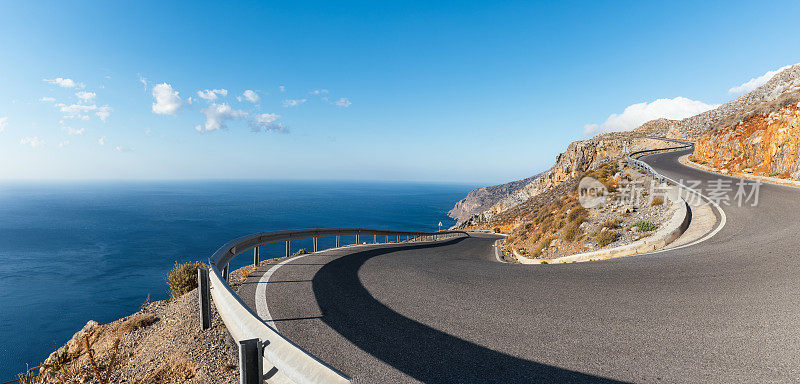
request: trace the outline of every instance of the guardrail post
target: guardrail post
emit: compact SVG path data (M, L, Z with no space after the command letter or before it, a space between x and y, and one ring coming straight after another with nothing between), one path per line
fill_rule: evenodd
M356 239L356 244L360 244L360 236L358 232L355 236L357 237L355 237Z
M387 233L386 237L386 241L384 242L389 243L389 236Z
M254 266L257 268L260 262L260 247L258 246L257 245L254 249Z
M289 240L290 241L286 241L286 257L291 256L291 241Z
M211 328L211 311L209 279L208 273L210 272L205 268L198 268L198 289L199 305L201 325L201 329L205 330Z
M313 239L313 252L317 252L318 250L318 239L319 238L315 237Z
M262 375L263 369L262 364L262 351L263 347L261 342L258 338L239 341L239 368L240 384L262 384L263 380Z
M227 263L224 267L222 272L223 274L223 278L226 282L229 280L230 264L231 263Z
M340 235L338 235L337 234L336 239L335 245L337 248L340 247Z
M377 243L377 236L378 235L374 234L373 239L373 243Z

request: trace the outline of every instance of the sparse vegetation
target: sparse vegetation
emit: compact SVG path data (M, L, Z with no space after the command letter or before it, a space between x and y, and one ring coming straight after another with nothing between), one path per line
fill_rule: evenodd
M166 277L166 281L170 289L172 298L177 298L186 293L196 288L197 288L197 270L200 268L207 268L206 264L198 262L180 264L176 261L173 268Z
M292 255L296 256L308 254L309 253L305 248L301 248L294 253Z
M658 206L664 204L664 199L661 197L655 196L657 197L653 197L650 204L652 206Z
M615 229L619 228L622 221L621 219L617 218L613 219L603 221L600 227L604 227L610 229Z
M639 229L639 231L643 232L647 232L655 230L655 229L659 226L648 221L639 221L631 225L631 227L635 227Z
M501 233L501 229L498 227L494 227L493 230L494 233Z
M601 232L595 236L595 242L602 247L606 246L610 244L615 240L617 235L616 231L612 230L606 230Z
M577 223L573 223L564 230L564 239L569 242L573 242L578 239L582 236L582 232L579 226Z
M584 208L581 206L577 206L571 210L568 215L567 219L571 222L581 221L581 222L585 221L585 220L588 215L588 211Z
M140 313L132 316L121 325L119 331L122 335L131 333L135 331L146 327L151 325L159 320L156 316L150 313Z

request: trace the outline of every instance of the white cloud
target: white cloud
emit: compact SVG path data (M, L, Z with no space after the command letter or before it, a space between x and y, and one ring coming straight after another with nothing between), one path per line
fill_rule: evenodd
M678 97L671 99L658 99L649 103L646 102L634 104L629 106L620 114L611 114L603 124L588 124L584 126L584 134L589 135L606 132L623 131L633 130L648 121L660 118L675 119L683 119L718 107L719 105L708 104L698 101L682 97Z
M58 146L61 147L65 147L69 145L70 143L70 141L69 140L65 140L60 142L59 142Z
M98 138L98 145L103 146L105 145L106 136L101 136L103 137Z
M252 90L245 90L241 96L237 98L240 101L246 100L252 103L257 103L260 99L259 95L254 91Z
M8 124L8 118L7 116L5 117L0 117L0 132L3 132L7 126Z
M342 97L343 98L340 98L336 101L333 104L340 107L348 107L352 104L350 100L346 98Z
M55 102L55 98L51 97L43 97L39 99L39 101L44 102Z
M175 91L170 84L164 83L160 84L157 84L153 87L152 94L155 99L155 101L152 106L152 111L157 114L166 114L173 115L181 109L183 102L179 96L179 92Z
M81 135L84 133L85 129L86 128L75 129L77 128L68 127L66 126L61 129L66 131L68 135Z
M295 107L300 105L306 102L308 100L306 99L287 99L283 101L283 107Z
M752 78L748 81L738 86L730 88L728 91L730 93L743 93L750 92L763 85L769 81L773 77L777 74L786 69L790 68L793 65L787 65L772 71L769 71L762 75L756 78Z
M319 90L314 90L310 92L309 93L313 95L317 95L326 94L330 92L326 89L317 89Z
M96 97L96 93L92 92L82 91L78 91L75 95L80 99L85 102L89 102L95 99Z
M279 88L280 92L285 92L285 86L281 85L277 88Z
M206 115L206 121L204 125L199 125L195 126L195 129L200 132L207 132L227 128L226 122L233 119L242 118L247 116L246 111L236 110L232 109L227 103L219 104L214 103L200 111Z
M63 78L59 77L54 79L43 79L43 81L52 84L57 85L64 88L84 88L84 84L77 82L72 79L68 78Z
M132 148L125 146L116 146L115 149L118 152L132 152Z
M217 99L219 94L219 96L227 96L228 92L226 89L215 89L211 90L205 89L207 90L199 91L198 90L197 95L202 98L209 101L213 101Z
M113 109L107 105L98 108L96 113L94 114L97 116L101 119L101 121L105 122L108 117L110 116L111 112Z
M27 137L20 140L20 144L24 145L28 145L32 147L33 148L37 148L42 147L46 144L46 142L35 136L33 137Z
M148 84L148 80L140 74L138 74L138 77L139 81L143 86L145 91L147 90Z
M278 120L281 116L273 113L265 113L254 116L256 117L250 122L250 124L252 131L257 132L263 131L287 133L288 129L282 124Z
M89 120L88 113L95 111L98 109L95 104L89 105L77 104L67 105L63 103L59 103L54 105L64 114L64 118L73 119Z

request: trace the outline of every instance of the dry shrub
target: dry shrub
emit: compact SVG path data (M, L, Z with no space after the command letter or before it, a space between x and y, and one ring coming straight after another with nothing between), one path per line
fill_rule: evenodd
M577 223L573 223L568 227L564 230L564 239L567 241L572 242L576 240L581 237L582 233L581 229Z
M616 231L610 230L601 231L596 237L595 235L595 240L601 247L606 246L610 244L615 240L617 235Z
M160 319L151 313L142 313L133 315L121 324L119 329L119 333L124 335L146 327L151 325Z
M615 229L619 228L622 221L621 219L617 218L609 220L606 220L600 225L609 229Z
M199 262L180 264L176 260L174 267L169 273L166 278L167 283L169 286L172 298L177 298L197 288L197 270L200 268L206 268L207 265Z
M664 201L662 197L653 197L653 198L651 201L650 206L658 206L664 204Z
M578 206L571 210L567 217L568 221L573 222L579 221L583 221L588 215L588 211L584 208L582 206Z
M139 383L157 384L178 383L183 383L192 379L199 374L197 365L182 358L173 360L166 364L156 371L151 373L141 381L136 381Z

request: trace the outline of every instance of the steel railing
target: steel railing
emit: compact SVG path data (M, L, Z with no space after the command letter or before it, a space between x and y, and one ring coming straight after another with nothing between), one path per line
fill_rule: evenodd
M335 246L342 247L342 236L354 236L355 245L360 245L362 236L372 236L373 244L378 243L378 236L385 237L386 243L394 236L398 244L416 244L450 239L470 235L465 231L415 232L407 231L394 231L358 228L341 228L337 229L315 229L263 232L237 238L220 247L209 259L209 268L198 271L201 324L204 329L210 327L210 304L212 298L218 312L232 337L239 346L240 368L240 383L260 383L264 380L277 383L349 383L350 378L297 345L264 322L233 290L228 283L230 272L230 263L235 257L253 249L254 265L258 265L260 257L260 246L285 242L287 256L291 255L291 242L295 240L312 239L313 251L318 251L318 237L336 237Z

